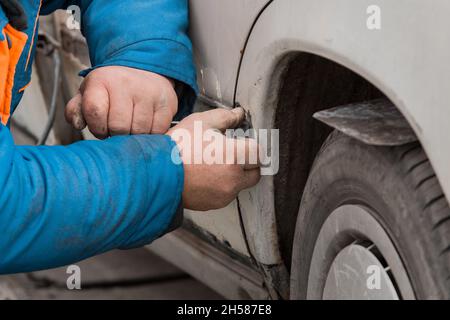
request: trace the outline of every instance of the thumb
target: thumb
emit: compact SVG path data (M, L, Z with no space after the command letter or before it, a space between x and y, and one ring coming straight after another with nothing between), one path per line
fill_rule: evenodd
M241 124L245 117L245 112L243 108L239 107L240 108L235 108L231 110L228 110L220 108L202 113L199 120L203 121L205 126L213 129L217 129L223 132L227 129L235 128Z
M66 121L72 125L75 129L80 130L84 129L86 127L86 123L82 114L81 105L82 101L82 97L81 93L77 93L67 104L67 105L65 109L65 115Z

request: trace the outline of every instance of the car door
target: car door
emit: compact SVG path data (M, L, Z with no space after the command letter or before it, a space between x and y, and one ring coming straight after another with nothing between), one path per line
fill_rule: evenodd
M256 18L270 0L190 0L190 34L193 42L194 52L200 95L195 107L196 111L214 107L232 107L239 65L247 37ZM242 231L237 201L235 201L226 208L218 210L213 214L203 214L190 211L186 211L186 219L189 224L240 254L249 255L245 238Z

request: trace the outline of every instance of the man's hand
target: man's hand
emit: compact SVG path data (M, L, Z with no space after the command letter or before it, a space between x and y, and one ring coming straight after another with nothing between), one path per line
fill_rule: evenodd
M65 113L67 121L72 124L74 128L81 130L88 126L89 130L99 139L115 135L142 134L165 134L169 128L172 120L177 111L178 101L174 88L174 82L156 73L120 66L110 66L96 69L89 74L84 80L77 95L68 102Z
M186 118L167 133L177 144L183 162L185 175L183 197L183 204L185 208L200 211L205 211L224 207L234 200L241 190L254 186L260 180L260 167L258 159L258 145L254 139L238 139L228 138L222 133L227 129L236 127L244 120L244 110L240 107L231 111L220 109L194 114ZM204 157L210 155L206 150L219 150L220 155L213 151L215 157L221 164L208 162ZM200 137L195 129L195 123L201 123L203 130ZM196 156L203 160L199 163L194 160ZM195 148L195 143L200 144L201 148ZM256 155L251 162L251 154ZM209 139L203 138L209 134Z

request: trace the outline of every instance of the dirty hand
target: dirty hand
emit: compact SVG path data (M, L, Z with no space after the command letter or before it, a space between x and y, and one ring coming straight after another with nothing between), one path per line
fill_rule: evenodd
M79 93L68 102L65 113L66 119L76 129L81 130L88 126L89 130L99 139L115 135L142 134L148 134L152 133L163 134L169 129L173 117L177 111L178 102L173 81L156 73L120 66L109 66L95 69L83 81Z
M183 202L184 207L191 210L204 211L225 207L235 199L241 190L254 186L260 179L259 149L256 140L250 139L226 137L223 133L226 129L235 128L242 122L245 116L243 108L237 108L231 111L220 109L193 114L182 121L167 133L177 144L183 162L185 175L184 181ZM202 130L193 130L200 125Z

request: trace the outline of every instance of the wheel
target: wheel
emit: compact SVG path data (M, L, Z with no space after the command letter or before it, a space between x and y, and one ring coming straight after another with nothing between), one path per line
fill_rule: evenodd
M334 131L324 144L315 161L301 201L294 239L291 272L291 299L450 299L450 209L432 167L419 143L397 147L376 147L366 145Z

